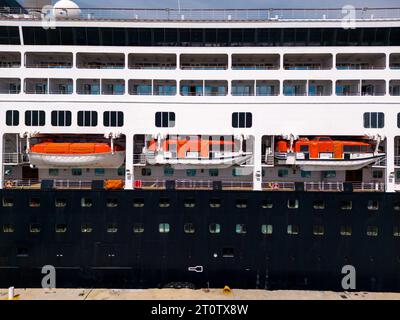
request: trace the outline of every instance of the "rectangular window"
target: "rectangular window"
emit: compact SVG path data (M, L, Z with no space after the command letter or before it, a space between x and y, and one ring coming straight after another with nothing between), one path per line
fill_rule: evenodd
M195 228L193 223L185 223L184 226L184 232L187 234L191 234L195 233Z
M41 225L37 223L32 223L31 225L30 223L29 229L30 233L40 233L41 231Z
M155 126L158 127L175 127L175 113L173 112L156 112L155 117Z
M164 175L167 176L173 176L174 172L174 169L171 167L165 167L164 170Z
M71 126L71 112L69 111L52 111L51 114L51 122L52 126Z
M151 168L142 168L142 171L141 169L142 176L151 176Z
M219 174L219 170L217 169L209 169L209 176L213 177L217 177Z
M160 223L159 226L159 232L162 233L169 233L170 231L170 227L169 223Z
M133 227L133 232L136 234L143 233L144 231L144 224L142 223L135 223Z
M323 236L324 234L324 226L320 225L314 225L313 228L313 235L319 236Z
M90 224L82 224L81 227L81 232L84 233L91 233L93 230Z
M98 122L98 116L96 111L79 111L78 114L78 126L97 126Z
M44 126L45 124L45 111L41 111L33 110L31 111L26 111L25 114L25 125L28 126Z
M364 128L383 128L384 126L384 113L380 112L366 112L368 113L364 113Z
M311 171L301 171L301 177L304 178L311 178Z
M273 232L273 226L269 224L263 224L261 227L261 233L265 235L271 235Z
M287 228L287 233L290 235L298 235L299 233L299 226L297 225L288 225Z
M71 172L73 176L81 176L82 174L82 169L78 168L75 168L71 170Z
M340 229L340 235L343 236L351 236L352 234L352 227L347 225L345 226L341 226Z
M196 176L196 171L197 173L196 169L188 169L186 170L186 174L188 177L192 177Z
M232 113L232 127L235 128L251 128L252 126L252 113L246 112L234 112L236 113Z
M10 110L6 111L6 125L9 126L18 126L19 124L19 111L15 110Z
M336 171L323 171L323 174L324 178L335 178L336 176Z
M374 237L378 236L378 227L374 226L368 226L367 229L367 236L374 236Z
M278 172L278 177L284 177L288 176L288 169L279 169Z
M105 111L103 114L103 123L105 127L122 127L124 123L124 116L123 112L119 111Z
M52 169L48 169L49 176L58 176L59 174L59 169L51 168Z
M372 173L374 179L382 179L383 177L383 171L379 170L374 170Z
M212 234L216 234L220 233L221 229L221 228L220 224L216 223L211 223L209 226L209 232Z
M95 168L95 175L98 176L103 176L105 173L105 169L103 168Z

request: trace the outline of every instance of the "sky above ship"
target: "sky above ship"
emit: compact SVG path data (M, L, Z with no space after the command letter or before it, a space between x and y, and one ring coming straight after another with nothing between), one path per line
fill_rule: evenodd
M75 0L76 3L83 8L178 8L179 1L181 8L339 8L348 5L352 5L356 7L400 7L400 0L283 0L197 0L111 0Z

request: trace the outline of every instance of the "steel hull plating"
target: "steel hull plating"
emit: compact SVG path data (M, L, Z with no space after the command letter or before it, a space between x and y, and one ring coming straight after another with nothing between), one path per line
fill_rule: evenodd
M54 265L57 271L57 287L112 287L139 288L162 287L172 282L187 282L199 287L220 287L227 285L238 288L281 289L318 289L341 290L342 270L343 265L353 265L356 270L357 290L400 291L400 237L393 236L393 229L400 225L400 212L393 207L400 199L398 194L370 193L268 192L222 191L84 191L2 190L3 199L13 199L14 207L0 207L0 287L40 287L42 278L41 269L43 265ZM210 234L209 225L213 223L221 224L221 233ZM92 207L81 207L81 197L92 198ZM272 235L261 234L262 225L272 225ZM31 198L40 199L40 207L30 208L28 204ZM169 223L170 233L159 233L161 223ZM184 233L185 223L193 223L195 233ZM298 235L287 233L288 225L298 225ZM341 210L342 201L352 201L352 210ZM342 226L351 227L351 236L343 236L340 232ZM55 199L63 199L67 205L63 208L55 208ZM245 224L247 234L237 234L237 224ZM376 225L378 232L376 236L367 235L367 229ZM378 210L368 210L369 200L380 204ZM144 227L144 233L133 233L134 226L139 223ZM314 201L324 202L325 209L314 210ZM288 201L298 201L298 209L288 209ZM323 235L314 235L315 226L323 226ZM39 233L29 232L33 223L41 228ZM4 232L4 225L13 225L14 233ZM218 198L220 208L211 208L209 204ZM82 225L90 225L93 232L82 232ZM118 206L106 207L107 199L112 199ZM56 226L66 226L66 232L55 232ZM118 232L106 232L111 223ZM201 272L189 271L189 267L197 266ZM195 207L184 206L195 199ZM272 203L273 208L264 208L266 203ZM160 207L160 199L169 206ZM135 201L144 205L134 206Z

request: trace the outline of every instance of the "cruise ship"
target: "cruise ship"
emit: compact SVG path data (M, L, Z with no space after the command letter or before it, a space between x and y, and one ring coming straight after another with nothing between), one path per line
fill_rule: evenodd
M61 0L49 9L2 7L0 15L0 264L0 287L41 287L43 266L55 266L57 287L161 288L219 288L227 285L234 288L273 289L317 289L342 290L343 266L354 266L358 290L400 291L400 177L400 8L278 9L112 9L80 8L72 1Z

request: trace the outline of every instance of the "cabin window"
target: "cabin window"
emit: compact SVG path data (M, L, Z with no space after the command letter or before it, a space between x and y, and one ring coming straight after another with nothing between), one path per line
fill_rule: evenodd
M141 208L144 207L145 203L143 198L137 198L135 199L134 199L133 203L133 207L137 208Z
M209 203L209 206L212 208L220 208L221 206L221 200L219 199L211 199Z
M304 178L311 178L311 171L301 171L301 177Z
M164 170L164 175L167 176L173 176L174 172L174 169L171 167L165 167Z
M220 224L216 223L212 223L210 224L209 225L209 232L212 234L219 234L221 230L221 228Z
M29 256L28 251L28 249L24 247L18 247L17 250L17 257L27 257Z
M85 208L92 207L93 203L93 202L91 198L87 198L83 197L82 199L81 197L81 207L87 207Z
M396 171L396 179L400 179L400 171Z
M289 199L287 202L287 207L290 209L297 209L299 206L299 201L296 199Z
M384 126L384 113L380 112L366 112L368 113L364 113L364 128L383 128Z
M336 171L323 171L323 177L328 179L329 178L335 178L336 176Z
M159 233L169 233L170 231L170 224L168 223L160 223L159 226Z
M123 167L121 167L117 169L117 175L120 176L124 176L125 174L125 168Z
M71 170L71 172L73 176L81 176L82 174L82 169L78 168L75 168Z
M82 224L81 227L81 232L84 233L91 233L93 230L90 224Z
M341 201L340 205L340 209L343 210L352 210L352 201L350 200L343 200L345 201Z
M45 111L38 111L34 110L32 111L26 111L25 114L25 125L28 126L44 126L45 124Z
M167 198L160 198L159 203L159 207L162 208L166 208L170 207L170 200Z
M67 230L67 225L65 224L57 224L55 228L55 232L58 233L65 233Z
M319 236L323 236L324 234L324 226L320 225L314 225L313 228L313 235Z
M65 199L58 198L56 199L55 200L55 207L58 208L62 208L66 207L67 203L67 200Z
M107 199L106 203L106 207L111 208L119 207L118 206L118 200L114 198L110 199Z
M52 126L71 126L72 120L71 121L72 116L71 111L52 111L51 114L51 122Z
M376 226L368 226L367 229L367 236L378 236L378 227Z
M234 249L232 248L223 248L222 253L223 258L233 258L234 256Z
M30 198L29 201L29 207L33 208L37 208L40 207L40 199L38 198Z
M245 224L236 224L236 233L239 234L245 234L247 233L247 229Z
M219 170L217 169L209 169L209 176L213 177L217 177L219 174Z
M141 172L142 176L151 176L151 168L142 168Z
M309 146L307 145L300 145L300 152L307 152L305 153L309 152Z
M264 200L263 199L261 206L264 209L269 209L273 208L273 204L272 200L268 199Z
M236 113L232 113L232 127L235 128L251 128L252 126L252 113L246 112L234 112Z
M368 210L370 210L375 211L379 209L379 201L377 200L368 200L368 202L367 206Z
M10 110L6 111L6 125L9 126L18 126L19 124L19 111L15 110Z
M340 229L340 235L343 236L351 236L352 234L352 227L347 225L343 226L341 226Z
M298 235L299 233L299 226L297 225L288 225L287 228L287 233L290 235Z
M119 111L105 111L103 114L103 125L106 127L122 127L124 123L124 116L123 112Z
M393 204L393 210L396 211L400 211L400 201L395 201Z
M118 230L118 225L115 223L111 223L107 225L107 233L116 233Z
M184 201L184 207L187 208L194 208L195 206L195 199L193 198L186 198Z
M98 115L96 111L78 111L78 118L77 120L78 126L85 126L89 127L92 126L97 126L98 122Z
M105 169L101 168L95 168L95 175L98 176L103 176L105 173Z
M156 112L155 117L155 126L158 127L175 127L175 113L173 112Z
M197 170L195 169L187 169L186 172L186 174L188 177L192 177L196 176Z
M278 177L287 177L288 175L288 169L279 169L278 172Z
M194 234L195 232L195 228L193 223L185 223L184 226L184 233L189 234Z
M14 203L13 198L7 197L3 197L2 200L2 206L5 207L13 207L14 205Z
M144 231L144 224L142 223L135 223L133 227L133 232L136 234L143 233Z
M29 228L29 232L32 233L40 233L41 231L41 225L38 223L33 223L31 224L30 224Z
M398 226L394 226L393 229L393 236L396 237L400 237L400 227Z
M321 210L325 209L325 202L322 200L315 200L313 203L313 208L316 210Z
M11 224L4 224L3 227L3 232L6 233L13 233L14 231L14 226Z
M383 171L379 170L374 170L372 173L373 178L376 179L382 179L383 177Z
M236 202L236 208L243 209L247 208L247 200L245 199L237 199Z
M49 176L58 176L59 174L59 169L51 168L53 169L48 169L48 172Z
M273 232L273 226L269 224L262 224L261 227L261 233L265 235L271 235Z

